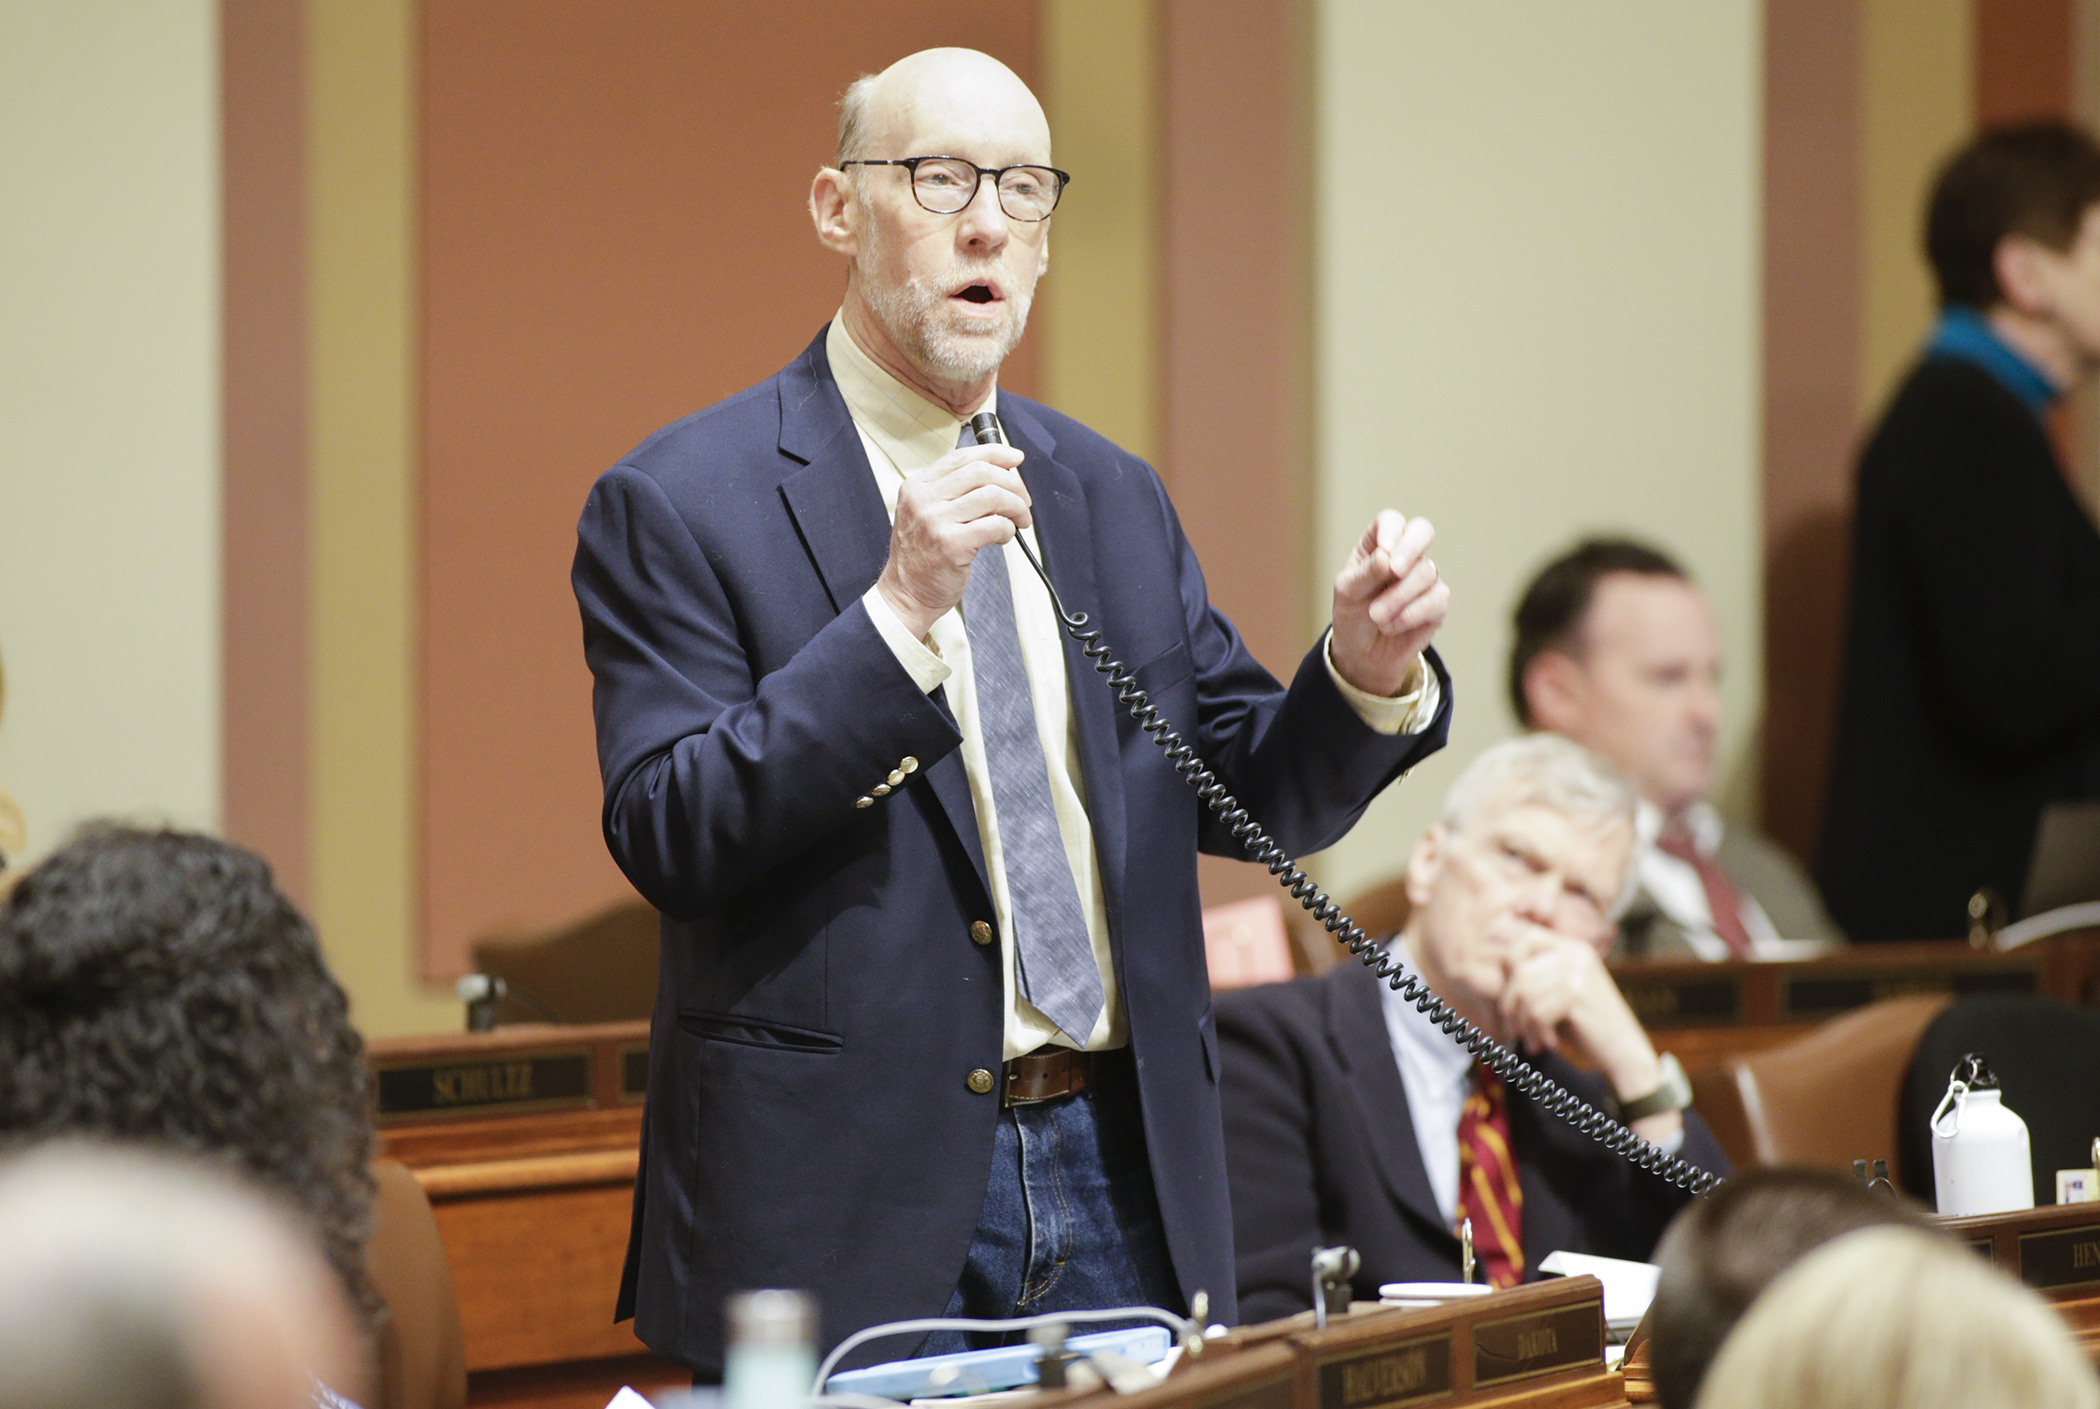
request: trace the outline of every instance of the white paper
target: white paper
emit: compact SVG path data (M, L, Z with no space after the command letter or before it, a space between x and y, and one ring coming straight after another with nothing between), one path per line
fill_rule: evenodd
M1539 1267L1542 1272L1567 1276L1592 1275L1603 1284L1604 1318L1611 1327L1629 1329L1638 1323L1654 1298L1660 1269L1653 1264L1556 1250L1540 1262Z

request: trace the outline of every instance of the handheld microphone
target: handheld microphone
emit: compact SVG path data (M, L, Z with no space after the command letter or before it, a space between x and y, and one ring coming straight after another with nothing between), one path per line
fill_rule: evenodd
M989 410L973 415L969 422L970 429L977 444L993 444L1006 445L1010 444L997 415Z

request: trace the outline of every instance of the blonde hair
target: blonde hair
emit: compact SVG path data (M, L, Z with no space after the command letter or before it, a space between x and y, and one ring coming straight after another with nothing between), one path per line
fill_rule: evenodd
M1991 1268L1971 1250L1939 1234L1912 1228L1878 1226L1844 1235L1807 1256L1768 1286L1727 1339L1705 1378L1696 1409L1960 1409L2095 1409L2100 1406L2100 1384L2061 1320L2038 1295Z

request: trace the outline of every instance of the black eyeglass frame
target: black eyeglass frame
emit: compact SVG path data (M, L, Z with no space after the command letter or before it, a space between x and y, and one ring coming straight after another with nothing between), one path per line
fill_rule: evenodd
M1001 210L1009 218L1028 223L1038 223L1051 215L1061 200L1063 191L1071 182L1072 176L1063 170L1037 163L1020 163L997 169L981 167L963 158L939 153L900 159L844 159L837 164L840 169L856 164L874 166L900 166L906 168L915 200L931 214L960 214L976 198L977 190L987 175L992 178L995 195ZM952 162L968 166L977 174L978 186L973 187L967 199L953 211L938 211L926 205L916 186L916 171L921 164L936 161ZM1041 216L1032 218L1016 215L1006 208L999 183L1005 174L1016 170L1048 171L1058 179L1050 209Z

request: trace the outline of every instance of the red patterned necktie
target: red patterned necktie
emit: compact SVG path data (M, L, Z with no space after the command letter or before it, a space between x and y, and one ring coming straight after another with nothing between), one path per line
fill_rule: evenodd
M1522 1245L1522 1192L1510 1147L1508 1111L1504 1083L1495 1073L1477 1064L1473 1069L1473 1088L1463 1108L1458 1133L1460 1156L1460 1218L1472 1220L1475 1249L1490 1285L1498 1289L1519 1285L1524 1280L1525 1260Z
M1727 945L1733 957L1744 961L1754 957L1754 946L1742 919L1742 897L1717 862L1699 850L1688 830L1678 827L1666 831L1656 840L1657 849L1692 866L1702 882L1709 905L1715 934Z

